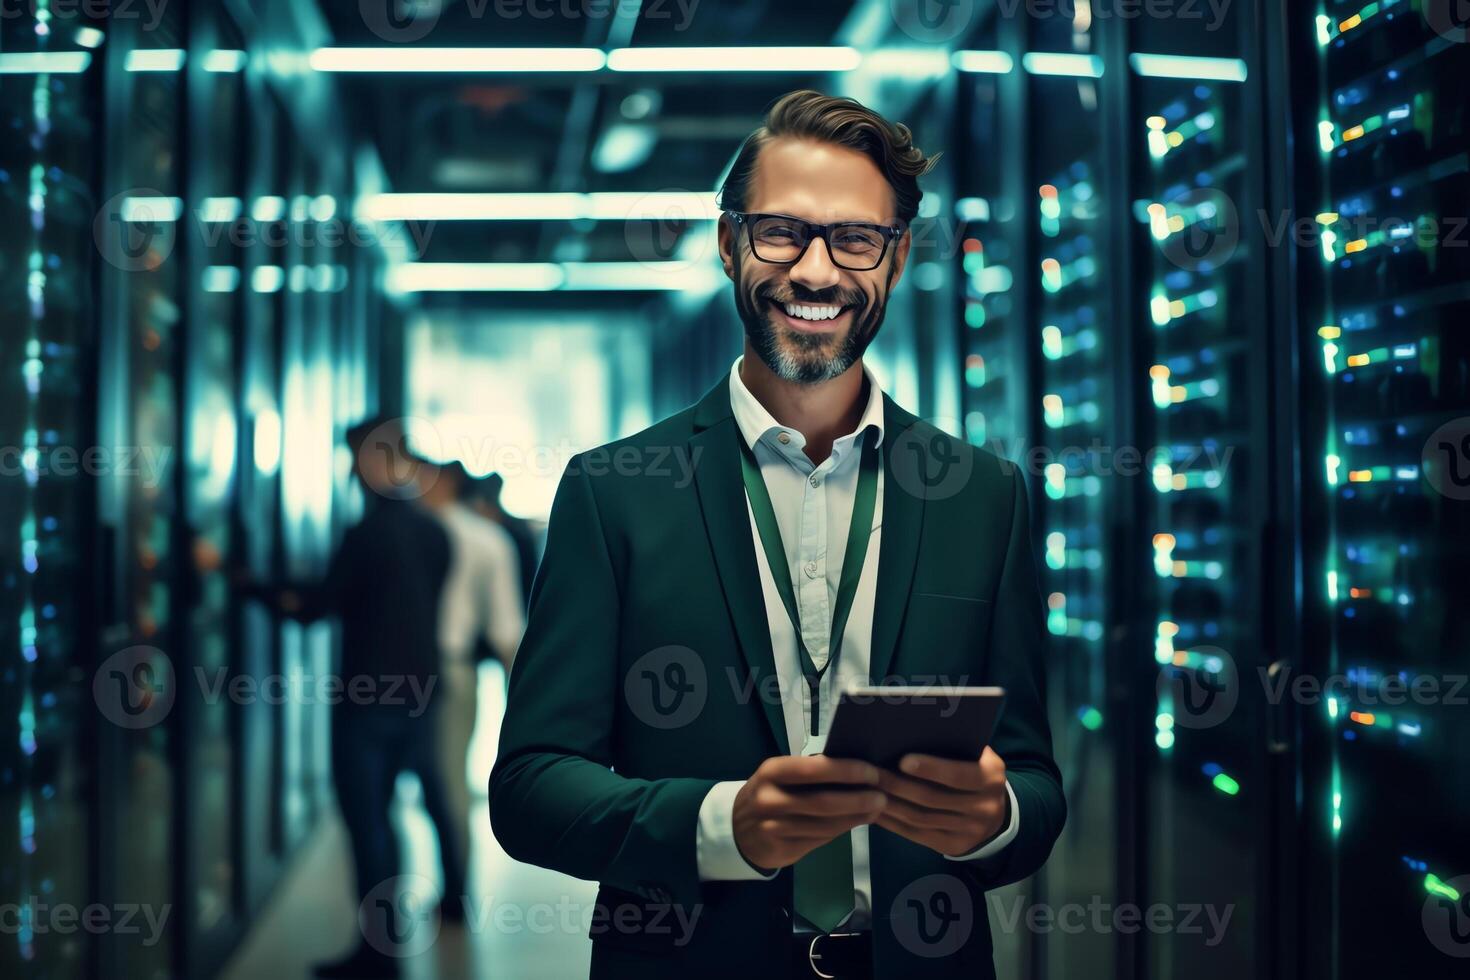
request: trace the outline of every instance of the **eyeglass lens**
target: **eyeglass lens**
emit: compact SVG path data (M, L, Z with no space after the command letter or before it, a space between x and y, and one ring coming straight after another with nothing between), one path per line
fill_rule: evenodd
M767 262L786 263L795 261L802 253L813 233L812 226L800 220L777 216L760 216L751 222L751 242L757 258ZM886 239L881 229L872 225L853 223L833 225L828 241L830 254L835 265L853 270L866 270L876 267L885 251Z

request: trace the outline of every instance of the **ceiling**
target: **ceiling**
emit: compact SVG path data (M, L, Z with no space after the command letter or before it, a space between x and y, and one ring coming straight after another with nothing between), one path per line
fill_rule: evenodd
M823 86L823 74L749 73L600 73L478 74L371 72L338 74L350 129L375 147L392 191L403 192L565 192L685 190L709 194L746 134L757 126L767 104L787 90ZM636 18L609 11L637 7L629 0L404 0L399 13L418 17L414 47L620 47L832 44L852 10L855 0L644 0ZM633 231L627 222L555 221L437 222L419 259L431 262L507 262L647 260L667 251L683 226ZM367 24L365 5L347 0L319 0L337 47L385 47L384 33Z

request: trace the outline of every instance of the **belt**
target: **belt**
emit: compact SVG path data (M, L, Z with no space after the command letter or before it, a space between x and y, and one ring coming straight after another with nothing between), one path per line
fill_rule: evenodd
M872 980L871 933L867 931L847 933L826 933L798 930L792 933L793 976L799 978L815 978L819 980Z

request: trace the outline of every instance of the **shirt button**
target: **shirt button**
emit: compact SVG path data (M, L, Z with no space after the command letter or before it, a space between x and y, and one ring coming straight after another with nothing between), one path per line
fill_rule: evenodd
M791 440L789 433L782 432L777 437L779 442L783 444L789 444Z
M809 578L815 578L819 567L815 561L808 561L805 566L805 571Z
M821 481L819 477L814 475L810 479L810 485L815 488L820 486Z

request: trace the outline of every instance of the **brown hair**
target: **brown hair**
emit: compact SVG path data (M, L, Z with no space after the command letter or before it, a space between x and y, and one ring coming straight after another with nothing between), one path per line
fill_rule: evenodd
M777 137L805 138L829 142L860 151L872 159L895 192L896 218L906 227L916 215L923 193L916 178L931 171L941 154L926 158L913 144L911 132L905 124L892 122L851 98L829 96L813 90L797 90L780 97L769 108L763 125L746 138L718 195L719 207L726 211L745 211L751 179L761 148Z

